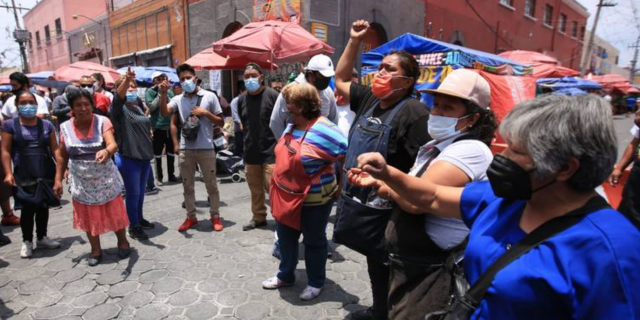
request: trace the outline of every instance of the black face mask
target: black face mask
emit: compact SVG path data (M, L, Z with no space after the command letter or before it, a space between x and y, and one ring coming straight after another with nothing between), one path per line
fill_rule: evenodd
M494 158L486 173L494 193L497 197L515 200L530 200L534 193L555 183L555 179L548 183L532 191L530 174L534 170L527 171L510 159L498 154Z
M314 80L314 85L318 91L322 91L326 89L329 85L331 78L320 76L316 75L315 79Z

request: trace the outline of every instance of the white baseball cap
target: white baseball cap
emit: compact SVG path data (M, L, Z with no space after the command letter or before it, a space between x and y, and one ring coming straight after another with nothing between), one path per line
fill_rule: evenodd
M305 69L305 70L310 71L317 71L325 77L333 77L335 74L334 66L331 58L323 54L319 54L312 57L309 61Z
M166 77L166 74L164 72L158 71L156 71L152 73L152 75L151 79L153 80L157 78L157 77L164 76Z
M488 108L491 100L491 92L489 83L477 72L466 69L458 69L451 72L444 80L437 89L419 90L422 92L452 96L461 99L470 101L482 108Z

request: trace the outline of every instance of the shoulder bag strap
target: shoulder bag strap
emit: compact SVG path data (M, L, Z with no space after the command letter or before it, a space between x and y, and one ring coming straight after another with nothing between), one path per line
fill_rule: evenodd
M384 123L387 125L390 125L393 120L400 111L406 106L409 99L410 98L402 98L404 99L397 103L397 104L393 109L391 113L386 119Z
M478 307L479 303L483 298L486 293L496 274L505 267L541 243L576 224L580 221L588 214L606 208L610 208L610 205L601 196L597 195L592 198L583 206L564 215L548 221L536 229L515 245L506 253L496 260L481 276L474 284L465 295L464 299L471 303L474 307Z
M21 128L21 125L18 117L14 118L13 117L13 122L14 134L16 139L18 150L20 153L25 147L25 143Z

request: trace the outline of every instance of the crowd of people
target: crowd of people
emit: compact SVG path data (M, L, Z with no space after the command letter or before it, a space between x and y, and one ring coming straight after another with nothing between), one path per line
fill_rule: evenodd
M177 228L181 233L196 226L196 172L200 173L208 195L211 230L224 231L215 161L222 129L233 137L234 153L243 157L246 180L251 196L251 212L242 228L245 232L266 226L270 212L276 222L274 255L281 260L274 276L261 283L265 290L277 289L295 284L299 242L303 238L307 284L299 298L311 301L321 294L326 281L326 261L331 252L326 232L332 210L336 208L333 241L365 255L374 305L351 313L351 319L448 319L455 314L460 319L635 319L640 317L640 274L634 271L640 263L640 156L640 113L636 114L633 138L617 164L617 144L610 104L598 96L569 97L545 95L518 105L499 123L491 110L491 86L478 72L464 69L453 70L436 89L424 91L434 97L432 106L423 105L414 89L421 73L417 60L407 51L394 51L383 58L370 87L358 83L358 53L370 26L365 20L353 22L349 41L335 69L330 56L314 55L300 74L287 81L268 77L258 64L248 63L243 71L242 91L229 104L215 93L203 88L193 67L182 63L176 70L180 83L171 85L165 73L152 74L153 85L141 98L131 69L115 81L114 92L109 91L101 74L83 75L50 102L33 92L29 78L18 72L10 76L13 96L2 101L1 154L4 184L0 189L1 225L20 224L23 238L21 258L32 257L34 224L37 248L52 249L61 245L46 234L50 208L59 206L66 182L73 206L73 227L86 233L91 245L88 266L102 263L101 234L115 231L119 258L126 259L132 250L127 238L145 240L155 225L144 216L145 195L167 182L183 183L186 220ZM594 190L606 180L616 186L625 168L635 161L617 212ZM490 148L498 133L507 143L507 148L495 156ZM14 215L8 198L13 197L21 218ZM11 243L8 237L0 236L0 245Z

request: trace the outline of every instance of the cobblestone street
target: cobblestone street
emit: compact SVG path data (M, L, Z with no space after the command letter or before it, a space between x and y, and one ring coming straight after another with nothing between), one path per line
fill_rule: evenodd
M176 228L185 219L181 184L162 186L159 194L145 197L145 217L157 225L149 234L151 238L147 241L129 240L134 250L130 258L121 260L117 257L115 234L102 235L103 263L96 267L88 267L86 260L90 250L85 234L73 228L72 207L67 194L62 209L51 210L48 236L62 242L61 249L45 251L35 249L33 259L23 259L19 257L21 234L19 227L1 227L14 243L0 248L0 318L6 319L212 319L344 319L349 312L372 304L364 257L344 247L332 245L334 253L327 263L327 283L321 296L312 302L302 302L298 296L306 284L302 249L296 285L279 290L267 291L261 288L261 282L277 272L277 260L271 256L275 225L272 219L266 229L243 232L241 226L251 218L248 186L245 182L219 184L225 228L224 232L213 232L209 221L205 190L203 183L197 181L198 217L201 221L196 228L180 234Z

